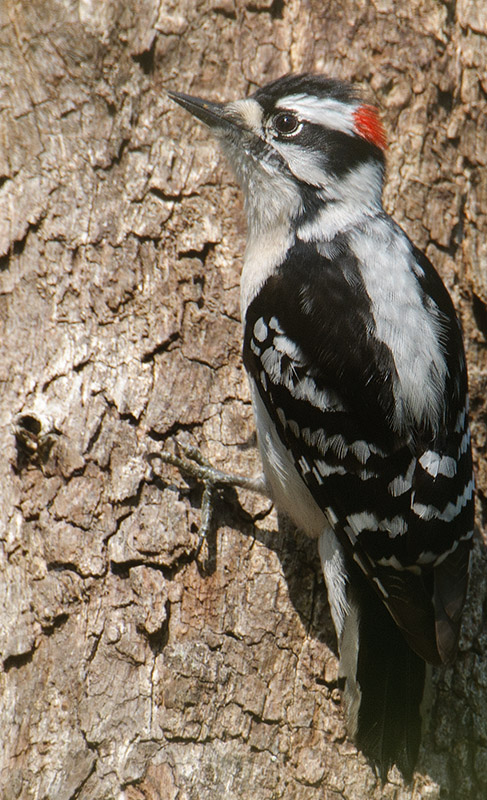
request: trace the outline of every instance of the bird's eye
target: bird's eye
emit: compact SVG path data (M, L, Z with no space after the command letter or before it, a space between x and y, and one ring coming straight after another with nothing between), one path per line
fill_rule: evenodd
M275 115L273 122L273 126L278 133L285 136L289 136L296 133L300 127L300 123L299 119L295 114L288 111L284 111Z

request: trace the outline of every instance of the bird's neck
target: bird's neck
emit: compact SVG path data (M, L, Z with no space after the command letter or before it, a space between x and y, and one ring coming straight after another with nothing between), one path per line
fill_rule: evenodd
M369 219L377 217L383 213L382 198L383 168L379 163L368 161L350 171L345 177L341 176L339 180L331 176L325 185L315 188L312 195L308 191L308 197L304 196L303 210L295 220L294 227L296 237L305 241L329 241L351 229L362 225Z

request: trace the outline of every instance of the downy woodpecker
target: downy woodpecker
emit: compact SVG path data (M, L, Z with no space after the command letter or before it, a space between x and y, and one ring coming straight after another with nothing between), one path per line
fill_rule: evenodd
M364 102L355 88L346 82L307 74L286 76L265 86L247 99L221 104L170 91L170 97L211 128L232 166L245 195L248 235L241 281L241 307L244 330L243 360L250 380L259 446L268 488L277 505L309 536L316 537L337 637L349 732L384 775L394 762L410 778L419 750L426 663L447 665L455 656L467 586L473 525L474 489L468 419L467 378L461 331L449 296L435 269L382 207L385 136L376 108Z

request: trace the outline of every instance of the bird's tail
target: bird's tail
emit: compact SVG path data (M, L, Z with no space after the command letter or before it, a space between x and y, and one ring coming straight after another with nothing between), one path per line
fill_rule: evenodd
M344 696L350 733L359 748L377 767L382 778L386 778L390 766L396 764L407 780L411 779L418 756L422 729L422 705L425 686L426 664L409 646L387 610L357 570L352 583L354 589L340 642L340 671L345 681Z

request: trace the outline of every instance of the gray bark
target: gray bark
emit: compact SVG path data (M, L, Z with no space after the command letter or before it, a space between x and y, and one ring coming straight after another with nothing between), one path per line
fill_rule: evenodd
M397 772L384 787L346 737L337 682L336 645L314 545L280 521L266 501L243 490L227 491L218 504L218 525L196 558L202 489L165 465L155 475L145 457L174 436L201 447L214 464L244 474L258 471L248 389L240 358L239 277L245 233L240 193L208 133L167 99L165 87L219 99L237 98L287 71L314 70L364 83L382 108L390 139L386 206L439 269L462 316L468 352L477 468L479 523L483 522L486 476L487 192L487 24L483 0L393 2L389 0L200 0L105 0L0 0L0 432L2 452L0 487L0 796L6 800L124 798L128 800L382 798L480 798L487 792L486 556L479 532L459 658L454 667L434 672L431 721L413 785L406 788Z

